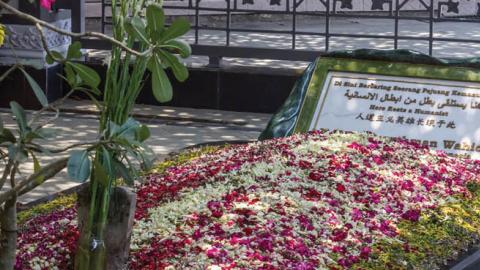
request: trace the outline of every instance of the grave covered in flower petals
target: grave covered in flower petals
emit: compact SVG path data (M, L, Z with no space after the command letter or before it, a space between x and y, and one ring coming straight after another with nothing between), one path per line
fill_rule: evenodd
M136 186L137 203L128 269L386 269L439 269L476 243L480 233L479 161L454 158L412 142L387 139L365 134L311 133L243 145L229 146L202 154L186 154L175 160L160 164L158 170L146 176L143 183ZM53 264L61 269L71 269L77 236L76 206L70 205L30 217L22 223L16 269L49 269Z

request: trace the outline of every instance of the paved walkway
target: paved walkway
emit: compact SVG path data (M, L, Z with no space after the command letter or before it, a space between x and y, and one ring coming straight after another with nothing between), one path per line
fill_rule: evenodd
M185 147L201 143L217 141L255 140L268 122L270 115L266 114L230 112L223 111L149 106L138 105L134 112L136 119L149 126L152 135L148 142L160 160L171 152L177 151ZM86 102L69 101L62 107L66 108L55 125L60 135L47 141L46 145L52 148L61 148L69 144L76 143L83 141L94 140L97 136L98 119L94 106ZM64 171L56 177L29 193L19 198L20 204L28 204L61 191L75 187L78 183L70 181ZM13 127L14 123L9 114L4 110L0 110L0 116L6 123L6 127ZM21 169L26 176L33 171L33 163L25 163ZM45 162L56 159L61 156L44 156L40 159Z

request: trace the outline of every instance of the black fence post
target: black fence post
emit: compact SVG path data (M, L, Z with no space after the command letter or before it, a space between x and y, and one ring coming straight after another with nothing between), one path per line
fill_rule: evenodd
M85 0L73 0L75 1L71 1L71 11L72 27L72 31L75 32L79 33L81 32L85 32L85 14L86 4Z

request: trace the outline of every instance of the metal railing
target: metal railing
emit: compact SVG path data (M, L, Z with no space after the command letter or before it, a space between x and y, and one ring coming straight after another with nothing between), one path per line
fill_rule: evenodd
M214 62L223 57L254 58L288 60L309 61L330 50L332 38L370 39L393 40L392 49L398 49L400 41L421 41L428 42L428 54L432 56L437 43L444 42L449 42L467 44L480 44L480 39L440 37L435 34L434 24L440 22L476 23L480 23L480 4L477 16L463 17L449 17L443 16L442 10L453 14L458 13L458 6L451 6L452 0L439 1L429 0L418 0L422 8L421 12L414 13L404 12L405 6L412 0L373 0L372 12L344 12L345 8L351 8L352 0L319 0L322 11L311 12L299 8L306 0L285 0L285 8L261 9L244 8L245 1L252 1L246 3L253 3L254 0L243 0L241 5L238 0L226 0L225 7L202 6L201 0L183 0L174 5L172 1L164 1L164 7L166 11L171 10L182 11L192 18L192 30L193 34L192 49L194 55L209 56ZM332 31L332 23L335 18L376 19L393 22L392 34L358 33L340 33ZM238 14L259 14L282 15L290 16L291 28L279 30L262 27L261 29L232 27L232 16ZM289 47L284 49L264 47L240 46L231 43L231 38L233 33L250 33L288 35L291 40ZM399 23L404 20L415 21L419 20L428 23L428 35L421 36L417 35L401 35L399 28ZM225 33L224 44L220 45L203 44L200 39L201 30L218 31ZM323 49L298 49L297 42L299 36L323 38ZM298 26L299 16L312 16L324 22L316 31L303 31ZM205 12L215 13L224 18L224 26L201 25L200 20ZM102 0L102 32L110 24L107 10L112 6L108 0ZM84 48L108 49L109 45L104 42L93 40L84 40ZM388 9L382 12L376 12L387 5ZM278 0L271 0L270 4L278 5ZM340 7L344 8L339 11Z

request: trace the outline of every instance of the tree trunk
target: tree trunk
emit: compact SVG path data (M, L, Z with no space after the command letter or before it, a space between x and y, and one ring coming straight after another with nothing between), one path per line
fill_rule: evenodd
M4 203L4 208L0 217L0 224L1 228L0 235L0 269L5 270L13 270L15 263L16 248L17 240L17 214L16 205L17 199L15 195L14 197Z

